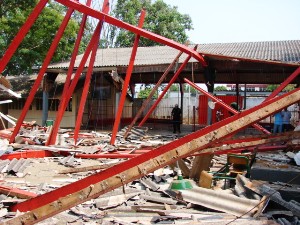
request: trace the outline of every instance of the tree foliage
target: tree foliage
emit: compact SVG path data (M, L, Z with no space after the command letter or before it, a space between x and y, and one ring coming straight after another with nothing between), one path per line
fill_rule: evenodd
M214 91L227 91L227 87L225 86L218 86L214 88Z
M114 9L112 13L113 16L123 21L131 24L137 26L139 20L139 16L142 9L146 9L146 15L143 27L144 29L181 43L185 43L188 39L186 32L186 30L192 30L192 22L190 16L185 14L181 14L177 11L177 7L172 7L161 0L157 0L153 2L153 4L151 0L118 0ZM118 27L112 27L111 31L109 36L110 38L109 42L112 47L132 47L135 38L135 34L129 31L117 28ZM145 38L141 38L138 46L149 46L160 45L157 43Z
M3 74L21 75L32 73L32 67L37 66L41 66L52 42L60 26L66 11L65 7L53 1L49 1L49 2L31 28L25 37L7 66ZM0 57L2 57L11 42L27 19L31 12L38 2L38 0L0 0ZM79 22L82 17L75 13L70 20L53 58L51 63L63 61L70 58L77 36L77 32L79 28ZM84 50L90 34L90 27L88 25L87 34L82 42L81 48L81 52Z
M154 87L148 86L147 85L144 89L140 90L140 92L138 94L138 98L141 98L146 99L149 95L153 88ZM152 97L152 98L157 99L158 95L156 91Z
M171 91L175 92L179 91L179 84L172 84L169 89Z
M283 90L283 91L287 91L288 92L292 90L294 90L296 85L294 84L288 84ZM268 85L266 88L266 90L272 92L277 88L279 87L279 85L271 84L273 85Z

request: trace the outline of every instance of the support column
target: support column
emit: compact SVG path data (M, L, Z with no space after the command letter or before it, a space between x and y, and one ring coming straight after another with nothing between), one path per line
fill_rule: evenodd
M49 103L49 92L53 87L55 80L58 75L58 73L47 73L45 76L44 74L42 86L43 94L42 112L42 126L45 126L48 119Z
M43 111L42 116L42 126L45 126L46 124L47 118L48 120L48 103L49 95L48 91L43 91L43 104L42 108L43 106L42 111Z
M208 65L208 66L204 68L204 72L205 84L209 93L211 93L213 95L214 90L215 76L215 72L214 68L210 65ZM208 108L207 121L207 125L211 125L212 123L212 110L209 106ZM211 100L212 99L208 99L208 104Z
M246 105L247 101L247 86L248 85L244 84L244 105L243 110L246 110L246 107L247 103Z
M179 85L180 89L180 94L181 98L180 107L182 112L181 115L181 122L183 125L183 112L184 114L183 110L184 112L183 108L184 110L183 104L184 92L183 88L184 90L183 84L181 81Z
M116 105L115 110L114 114L115 113L116 116L119 109L119 105L120 101L121 92L118 91L118 89L115 95L115 107ZM121 122L120 124L119 122L117 130L120 130L120 126Z
M240 110L239 103L240 96L239 95L239 83L236 83L236 97L237 109L235 110L239 111Z

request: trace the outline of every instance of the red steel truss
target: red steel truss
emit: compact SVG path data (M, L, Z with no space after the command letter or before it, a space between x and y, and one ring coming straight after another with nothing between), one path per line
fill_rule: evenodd
M226 119L160 147L142 154L136 154L135 157L105 170L63 187L12 206L11 210L16 211L18 210L25 213L10 220L7 224L31 224L42 220L107 192L130 182L158 169L197 152L199 154L219 152L220 153L228 151L233 149L223 150L217 147L217 142L231 135L248 126L252 125L274 113L300 100L300 88L299 88L276 98L276 92L260 105L244 111ZM69 8L65 17L52 43L36 80L31 90L28 98L14 130L9 142L13 142L22 124L30 105L39 86L71 16L75 9L84 15L82 25L79 32L74 52L76 52L83 32L85 22L88 15L100 20L75 74L72 82L70 81L76 54L73 54L70 67L72 68L69 70L62 100L52 132L47 144L54 144L59 126L66 106L73 93L80 76L91 52L92 52L92 61L95 53L102 25L105 22L127 30L136 34L135 42L128 70L126 76L127 81L123 88L126 92L129 83L138 41L140 36L150 39L159 43L167 45L180 51L188 55L186 60L181 66L169 84L174 82L180 72L191 57L193 57L200 62L203 66L207 66L203 58L196 50L197 45L193 50L181 44L148 31L142 29L143 13L141 17L140 23L137 27L121 21L108 15L107 1L105 1L103 8L103 12L97 11L89 7L91 1L88 0L87 5L82 4L74 0L55 0ZM41 0L36 7L9 47L0 62L0 72L2 72L8 62L32 25L48 1ZM82 103L79 105L82 111L90 80L88 75L84 90ZM300 67L278 89L282 88L299 74ZM120 106L120 111L116 120L114 127L119 126L118 122L125 100L121 97ZM253 146L256 141L261 144L262 140L249 141L249 146ZM47 155L50 153L41 151L38 156ZM81 117L81 110L76 122L77 127ZM74 139L78 138L78 129L74 133ZM91 61L88 72L91 72L93 62ZM140 124L140 127L147 118L146 116ZM117 129L114 128L114 137ZM114 138L110 141L114 144Z
M18 133L24 119L33 100L35 94L40 84L58 44L73 11L76 10L86 15L91 16L104 22L129 30L139 36L142 36L152 40L169 46L186 53L191 57L193 57L200 62L203 66L207 65L202 56L195 50L190 49L184 45L178 43L174 41L153 33L114 18L105 13L109 11L100 12L89 7L89 2L85 5L73 0L56 0L69 8L68 12L54 39L37 78L31 90L28 98L23 109L10 140L10 142L14 142L14 139ZM22 32L19 32L2 59L2 67L5 67L7 63L22 40L47 2L44 0L39 3L30 16L22 28ZM79 78L77 77L82 71L79 67L71 85L68 87L70 76L70 72L68 73L66 85L63 89L68 88L67 95L62 100L53 129L47 144L54 144L63 113L68 101L72 95L75 87ZM91 43L90 50L88 47L86 53L91 51L93 44ZM87 60L83 56L82 62ZM3 69L0 66L0 73ZM118 127L117 123L113 126ZM85 64L82 63L82 69ZM122 105L122 100L119 104ZM96 42L94 40L90 42ZM78 36L80 39L80 34Z
M21 114L16 124L15 128L11 137L10 142L14 142L14 140L23 122L32 102L37 91L41 83L48 66L49 65L57 47L62 36L69 21L74 10L73 9L69 9L66 14L61 26L60 27L51 45L46 57L44 61L41 69L36 80L35 81L27 99ZM4 54L3 59L5 56Z
M11 210L18 210L26 213L9 221L12 223L23 223L27 224L36 222L42 220L81 203L90 199L95 198L111 190L126 184L147 174L159 168L163 167L202 149L254 123L300 100L300 87L290 92L265 102L260 105L247 110L200 130L160 147L107 169L103 171L90 176L76 182L18 204L12 206Z
M114 145L121 118L125 101L130 80L134 65L136 54L138 48L139 38L140 40L140 35L136 35L133 46L129 64L126 75L124 83L122 89L122 91L118 108L115 118L114 126L113 127L111 141L110 143ZM145 16L145 12L146 11L142 10L139 23L138 26L139 27L141 28L143 25Z
M225 108L227 110L233 113L233 114L237 114L238 112L238 111L234 109L225 103L221 100L218 99L218 98L207 92L189 80L185 78L184 77L184 81L193 87L197 90L201 92L203 94L215 101L215 103L219 104ZM257 124L253 124L252 126L256 128L258 130L264 133L269 134L270 134L270 132L261 126Z

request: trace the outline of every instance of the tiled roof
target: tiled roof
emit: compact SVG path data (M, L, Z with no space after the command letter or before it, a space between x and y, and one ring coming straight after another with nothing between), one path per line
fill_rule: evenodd
M223 56L243 58L259 60L263 60L278 61L286 63L295 63L300 64L300 40L290 40L288 41L276 41L254 42L230 43L221 43L203 44L199 45L197 51L202 54L209 54ZM167 46L156 46L152 47L139 47L137 53L135 61L135 65L149 65L170 64L175 58L179 51ZM98 49L96 60L94 67L104 67L123 66L127 66L132 52L132 48L108 48L106 49ZM69 62L51 64L48 68L68 68ZM77 68L83 55L78 55L76 61L76 66ZM184 53L180 59L180 63L187 57ZM191 61L195 61L192 58Z
M209 44L200 45L197 52L228 56L253 59L266 60L278 61L290 63L300 63L300 40L292 40L288 41L277 41L255 42L229 43Z

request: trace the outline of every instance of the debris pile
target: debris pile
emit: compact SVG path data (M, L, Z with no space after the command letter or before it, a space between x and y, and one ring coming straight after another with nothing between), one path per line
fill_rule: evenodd
M275 151L271 152L242 153L244 159L247 154L249 166L232 176L240 167L234 165L242 162L229 162L229 154L214 155L207 171L202 170L197 179L191 179L190 175L194 162L198 156L192 155L171 165L158 169L109 192L81 203L69 209L42 221L38 224L56 224L60 223L79 224L157 224L165 223L172 224L229 224L263 224L275 222L282 224L298 224L300 215L299 182L300 170L294 159L296 152L290 151ZM126 161L127 158L133 157L175 140L179 136L167 134L149 134L148 128L133 128L125 141L123 137L126 128L118 132L117 145L109 145L110 134L102 132L81 132L78 141L74 143L72 130L60 130L58 144L53 146L44 146L48 133L48 128L33 126L31 134L29 126L18 135L18 143L10 144L4 139L0 140L4 150L0 163L1 179L0 194L1 203L0 222L8 222L12 219L16 219L23 213L11 211L10 207L26 200L39 196L98 173ZM171 189L171 184L181 176L181 170L185 180L190 181L192 189ZM285 169L290 176L285 176Z

